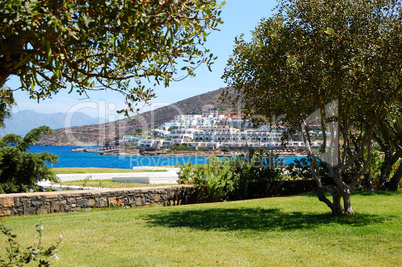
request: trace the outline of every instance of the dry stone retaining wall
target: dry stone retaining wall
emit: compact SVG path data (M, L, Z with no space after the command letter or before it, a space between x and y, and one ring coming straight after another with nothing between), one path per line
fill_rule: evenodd
M191 203L191 196L194 191L194 186L170 186L141 188L85 190L35 193L0 194L0 217L14 215L29 215L44 214L62 212L70 212L84 210L88 210L92 208L121 206L125 207L158 205L163 206L171 206Z

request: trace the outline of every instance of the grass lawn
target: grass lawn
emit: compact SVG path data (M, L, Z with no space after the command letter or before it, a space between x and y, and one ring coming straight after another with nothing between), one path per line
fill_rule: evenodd
M141 187L151 187L169 185L167 184L162 184L154 185L156 184L136 183L129 183L113 182L112 179L88 179L84 180L78 180L70 181L58 182L54 184L59 184L65 186L74 186L91 187L112 188L122 188Z
M21 243L28 245L33 243L36 224L43 224L45 235L44 243L48 245L55 242L61 233L66 238L59 248L59 261L52 259L56 266L216 266L220 265L233 266L402 266L402 190L396 193L380 192L358 192L353 194L352 201L356 215L347 217L332 217L327 208L312 195L260 199L243 201L193 205L184 206L102 210L64 214L2 218L0 222L17 234ZM1 255L5 254L5 239L0 237Z
M142 170L126 169L106 168L95 168L90 167L86 168L52 168L52 172L55 174L75 174L96 173L122 173L141 172L166 172L166 170Z

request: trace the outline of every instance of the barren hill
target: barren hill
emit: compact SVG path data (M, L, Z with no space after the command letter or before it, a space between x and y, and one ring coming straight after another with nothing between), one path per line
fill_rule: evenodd
M37 145L54 146L95 146L102 145L107 140L113 140L124 135L130 135L134 134L136 129L140 128L144 131L151 129L160 125L164 122L172 120L176 115L189 114L201 114L202 110L207 107L212 107L217 109L221 112L227 112L236 111L234 107L228 102L221 103L219 100L222 92L226 89L232 97L235 94L233 89L222 88L217 90L189 98L167 106L151 111L140 114L126 119L104 124L96 124L76 127L56 129L54 136L46 135L41 138Z

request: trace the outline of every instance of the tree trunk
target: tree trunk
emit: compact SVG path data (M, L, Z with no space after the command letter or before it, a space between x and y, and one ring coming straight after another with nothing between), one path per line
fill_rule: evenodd
M379 180L379 186L378 188L382 190L388 190L388 186L389 182L388 182L392 167L399 159L401 155L401 153L399 152L395 152L392 156L388 154L388 157L386 153L386 155L381 169L381 174Z
M338 192L337 194L333 196L333 205L334 203L333 215L334 215L338 216L343 215L343 211L341 203L341 197Z
M333 215L336 215L335 208L334 204L324 195L323 191L319 188L318 187L317 193L318 199L326 204L331 210Z
M372 176L368 173L365 173L364 176L364 180L363 178L362 185L364 186L365 190L372 191L374 188L373 183L371 177Z
M387 184L386 182L386 190L391 191L397 191L397 190L399 186L400 181L402 177L402 163L401 163L398 168L397 170L393 176Z
M343 196L344 204L344 214L354 214L354 212L352 208L350 197L351 193L350 195L350 190L348 189L347 188L344 192Z
M350 197L350 193L349 189L346 189L341 192L333 196L333 207L332 211L333 215L337 216L354 214L354 212L351 203ZM343 198L343 208L341 202L341 201Z
M385 185L388 181L391 171L392 163L391 165L392 157L387 153L386 152L384 160L381 167L381 173L379 179L378 188L382 190L386 190Z

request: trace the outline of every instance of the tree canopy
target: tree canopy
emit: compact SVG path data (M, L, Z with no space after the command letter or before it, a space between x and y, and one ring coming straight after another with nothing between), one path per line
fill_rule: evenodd
M298 130L303 133L308 150L313 176L317 183L319 199L327 204L334 214L354 213L350 202L350 191L359 183L361 175L366 171L370 160L370 147L375 126L387 115L402 98L402 49L400 45L402 40L402 12L401 1L393 0L375 0L371 1L355 0L339 1L299 0L282 0L279 4L273 16L262 20L253 32L253 39L247 43L242 37L236 39L233 54L229 60L223 77L228 84L234 87L242 98L248 116L259 114L269 122L273 116L281 115L282 122L288 126L290 132ZM312 150L309 130L312 125L319 126L322 130L324 142L319 153ZM320 176L316 159L325 154L330 157L325 158L333 181L326 185ZM350 177L352 165L364 158L363 166ZM326 133L331 127L331 147L327 147ZM334 201L328 200L322 192L330 192ZM344 203L343 208L340 202L343 197Z
M3 101L11 96L13 90L22 90L28 92L31 98L38 100L48 98L63 89L85 95L88 90L112 90L120 92L125 96L128 109L133 109L133 103L150 100L154 95L152 88L143 84L145 80L150 85L162 84L167 87L171 81L179 79L174 75L194 75L194 70L204 62L209 68L213 61L213 56L204 46L207 37L212 30L216 30L221 21L220 16L220 9L223 4L217 4L215 0L166 0L158 1L136 0L129 1L115 0L62 1L58 0L43 1L39 0L0 0L0 97ZM20 88L9 88L4 85L12 75L18 76L21 83Z

